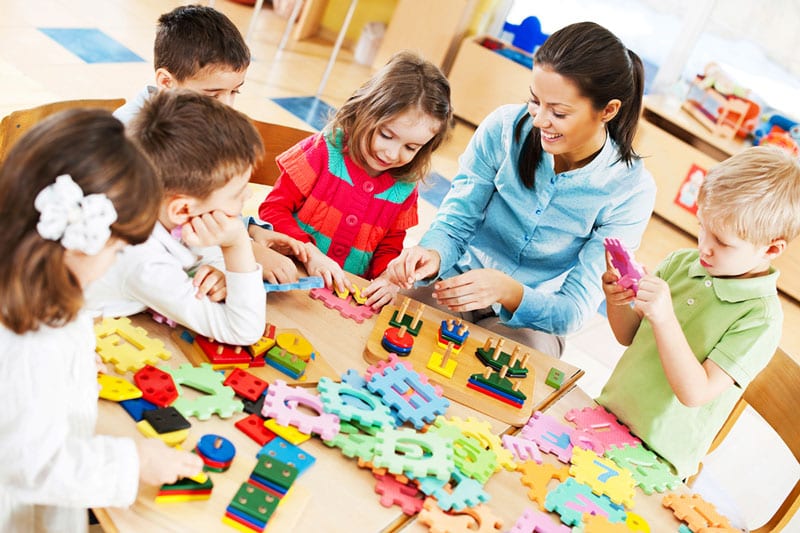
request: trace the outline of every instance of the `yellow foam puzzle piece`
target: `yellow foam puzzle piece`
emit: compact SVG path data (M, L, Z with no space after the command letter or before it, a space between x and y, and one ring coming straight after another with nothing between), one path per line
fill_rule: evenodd
M161 340L150 337L145 329L133 326L129 318L125 317L117 318L106 317L94 327L96 338L96 351L104 361L113 363L117 373L123 374L129 371L135 372L147 364L154 365L161 360L168 360L172 354L167 350Z
M142 397L142 391L129 381L124 378L103 373L99 373L97 377L98 385L100 386L99 397L103 399L119 402Z
M573 450L571 461L570 473L577 481L590 487L595 494L608 496L613 503L625 505L628 509L634 506L634 490L636 482L629 470L620 467L610 459L599 456L593 451L575 446Z

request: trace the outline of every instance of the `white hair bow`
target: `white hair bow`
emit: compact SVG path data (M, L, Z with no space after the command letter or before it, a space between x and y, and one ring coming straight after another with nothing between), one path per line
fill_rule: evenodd
M113 204L104 193L85 195L79 185L75 183L70 175L66 174L57 177L54 183L44 188L36 197L34 205L41 215L37 227L38 233L44 238L50 240L59 240L64 248L83 252L88 255L95 255L102 250L111 234L110 225L118 218Z

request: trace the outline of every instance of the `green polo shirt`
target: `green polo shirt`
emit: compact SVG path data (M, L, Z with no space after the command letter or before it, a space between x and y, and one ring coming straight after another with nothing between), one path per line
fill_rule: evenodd
M678 475L683 478L694 474L715 436L750 381L766 366L779 343L783 317L776 289L778 271L772 268L766 276L742 279L712 278L699 263L697 250L680 250L667 257L655 273L670 285L674 310L690 347L700 363L709 357L736 382L715 399L700 407L687 407L678 401L664 375L650 321L643 320L631 344L622 356L597 401L611 411L654 451L673 465Z

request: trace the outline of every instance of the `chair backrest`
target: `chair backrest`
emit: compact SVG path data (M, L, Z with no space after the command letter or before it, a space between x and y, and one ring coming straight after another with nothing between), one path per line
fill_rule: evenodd
M259 164L253 171L250 182L273 186L280 174L279 168L275 162L275 158L286 150L314 133L313 131L305 130L287 126L253 120L254 125L260 134L264 145L265 153L263 158Z
M33 108L15 111L4 117L0 123L0 161L5 160L7 154L11 147L28 129L48 116L67 109L78 108L101 108L112 111L121 106L125 103L125 99L118 98L116 99L91 99L60 101L44 104Z

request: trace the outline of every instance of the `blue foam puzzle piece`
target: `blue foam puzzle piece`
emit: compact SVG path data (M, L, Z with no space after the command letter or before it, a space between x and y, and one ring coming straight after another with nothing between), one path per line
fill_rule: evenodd
M315 463L315 457L305 451L301 448L292 444L281 437L276 437L263 446L259 452L257 452L257 457L267 455L296 468L299 474L301 474Z
M409 421L418 429L433 422L438 415L444 414L449 406L449 402L446 398L437 396L435 388L429 383L424 382L418 373L405 367L402 363L398 363L393 367L389 367L385 369L383 374L375 374L367 385L368 390L380 395L385 403L397 411L398 415L403 422ZM413 388L413 394L407 397L404 395Z
M138 422L142 420L144 411L159 409L158 406L142 398L135 398L137 399L126 400L118 402L135 421Z
M294 290L309 290L315 288L320 288L324 286L324 280L319 276L300 277L297 282L290 283L274 284L264 282L265 291L270 292L278 292Z

